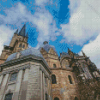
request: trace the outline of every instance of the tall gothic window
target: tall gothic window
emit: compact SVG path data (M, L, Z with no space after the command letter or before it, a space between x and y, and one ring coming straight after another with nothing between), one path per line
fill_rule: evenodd
M13 93L10 93L5 95L5 99L3 100L12 100L12 97Z
M57 97L55 97L54 100L59 100L59 98Z
M10 79L10 81L15 81L17 77L17 73L12 73Z
M57 83L56 80L56 76L54 75L52 75L52 84L56 84Z
M53 64L53 68L56 68L56 64Z
M73 84L72 79L70 75L68 75L69 80L70 84Z

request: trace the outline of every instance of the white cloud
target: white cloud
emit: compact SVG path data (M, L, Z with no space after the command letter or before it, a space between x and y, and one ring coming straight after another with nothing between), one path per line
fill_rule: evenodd
M49 0L35 0L36 5L40 6L45 4L49 2Z
M52 16L49 12L49 11L44 8L42 9L39 8L35 10L37 11L32 15L30 11L27 10L26 6L21 3L17 3L16 5L10 8L5 10L6 17L5 15L0 15L0 19L1 23L0 24L3 25L12 25L16 26L15 25L19 28L23 27L22 26L22 23L28 22L33 24L33 26L37 29L38 33L38 39L37 39L39 44L38 44L39 46L42 42L43 44L43 41L48 40L54 40L57 38L55 37L59 35L59 32L57 32L58 29L56 27L55 21L54 21ZM4 40L1 45L1 48L5 43L6 39L2 39ZM10 37L7 36L7 34L4 35L6 36L9 41ZM0 33L0 37L2 34L3 33ZM10 31L10 28L9 29Z
M93 37L95 38L100 32L100 27L99 29L100 23L100 5L99 7L100 1L96 2L94 1L96 0L79 0L75 2L75 0L70 0L70 4L69 9L70 7L71 16L70 20L68 24L63 24L61 25L63 34L64 39L65 37L65 42L67 39L67 42L72 42L78 45L82 45L87 41L91 39L92 41Z
M98 68L100 69L100 33L94 41L90 41L88 44L84 45L84 47L82 49L89 58L90 56L91 61L95 63Z
M7 46L10 41L13 34L15 30L13 30L6 26L2 25L0 27L0 54L1 54L3 47L4 44L7 44Z

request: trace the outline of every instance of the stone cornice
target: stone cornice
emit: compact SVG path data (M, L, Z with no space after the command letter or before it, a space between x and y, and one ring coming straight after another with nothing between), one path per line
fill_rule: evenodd
M3 68L15 65L25 62L30 61L37 61L38 63L38 60L40 64L41 62L49 72L50 74L51 72L48 66L48 65L45 60L41 57L38 57L34 55L27 55L29 56L25 56L17 59L10 60L12 61L5 62L5 63L0 65L1 69L3 69Z
M30 66L28 63L27 65L23 65L16 68L13 68L6 71L4 71L1 73L0 74L1 75L3 75L8 74L12 72L16 72L17 71L18 73L19 70L23 70L31 67Z

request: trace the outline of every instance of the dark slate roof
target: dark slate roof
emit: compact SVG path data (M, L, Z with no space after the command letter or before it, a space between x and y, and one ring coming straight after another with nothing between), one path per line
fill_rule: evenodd
M26 24L25 24L20 31L19 34L20 35L24 37L25 37L26 31Z
M51 45L47 44L44 45L44 44L39 48L40 51L41 48L45 48L43 49L47 52L49 52L50 48L54 48L53 49L57 54L55 47Z
M20 52L21 55L20 56L22 57L30 55L32 55L43 58L44 59L42 55L39 50L32 48L28 48L28 49L21 51ZM12 54L7 58L6 62L11 60L15 59L18 52Z

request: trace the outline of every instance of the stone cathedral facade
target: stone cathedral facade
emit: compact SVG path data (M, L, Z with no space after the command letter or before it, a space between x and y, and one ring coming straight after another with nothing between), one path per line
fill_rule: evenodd
M5 45L1 55L0 58L0 100L100 100L100 73L95 64L86 56L84 52L82 52L83 56L77 55L79 54L74 53L69 49L68 48L68 52L61 52L59 57L54 46L48 45L50 44L46 41L44 42L39 49L29 48L28 47L28 34L26 34L26 26L24 25L20 31L17 30L14 34L10 43L8 47Z

